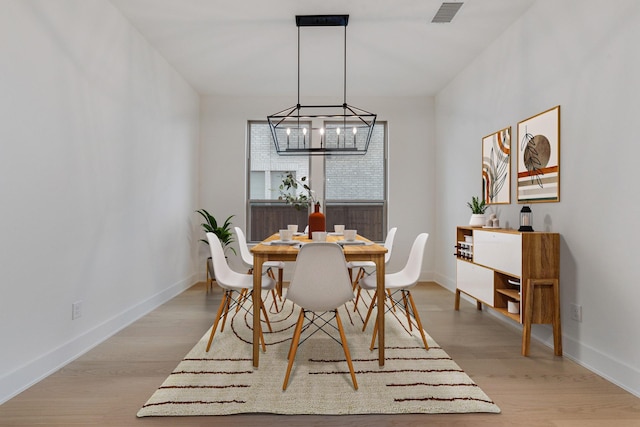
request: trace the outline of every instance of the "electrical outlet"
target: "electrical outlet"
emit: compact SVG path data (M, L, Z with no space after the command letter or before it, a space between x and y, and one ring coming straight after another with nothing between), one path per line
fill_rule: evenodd
M582 321L582 307L579 305L574 304L570 304L571 318L571 319L575 321L580 322Z
M82 315L82 301L77 301L72 304L72 320L79 319Z

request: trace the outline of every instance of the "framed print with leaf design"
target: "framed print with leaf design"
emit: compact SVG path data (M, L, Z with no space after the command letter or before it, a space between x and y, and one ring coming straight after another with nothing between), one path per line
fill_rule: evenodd
M508 127L487 136L482 139L482 171L483 193L486 204L510 204L511 160L511 127Z
M517 188L518 203L551 202L559 202L560 192L560 105L550 109L518 123Z

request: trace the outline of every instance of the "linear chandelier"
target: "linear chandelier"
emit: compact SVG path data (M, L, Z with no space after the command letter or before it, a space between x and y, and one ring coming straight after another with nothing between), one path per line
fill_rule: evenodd
M349 15L296 15L296 25L298 29L298 93L297 104L267 117L277 153L283 155L366 155L371 138L377 115L350 105L346 101L346 31ZM343 103L339 105L300 105L300 28L309 26L344 26L344 58Z

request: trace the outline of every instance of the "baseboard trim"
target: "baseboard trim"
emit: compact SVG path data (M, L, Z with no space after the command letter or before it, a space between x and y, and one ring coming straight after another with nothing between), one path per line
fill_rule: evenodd
M0 378L0 404L7 401L73 361L118 332L190 287L197 282L198 275L194 273L187 278L178 282L164 290L131 307L71 340L14 370Z
M563 345L563 356L605 379L637 397L640 397L640 389L636 388L640 383L640 370L626 364L598 350L586 345L563 333L562 337ZM553 350L553 333L551 325L533 325L531 337ZM522 331L522 325L498 313L491 309L487 309L486 312L504 324L517 330ZM454 293L456 289L455 282L439 275L433 280L444 288ZM475 305L476 300L461 293L463 299Z

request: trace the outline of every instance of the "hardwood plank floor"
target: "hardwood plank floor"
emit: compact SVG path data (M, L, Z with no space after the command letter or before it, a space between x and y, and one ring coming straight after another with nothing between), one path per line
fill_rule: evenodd
M454 311L454 294L434 283L420 283L413 292L426 330L470 376L503 409L501 414L484 414L321 416L240 415L220 417L136 418L137 411L211 325L221 294L219 287L209 291L204 283L199 283L130 326L62 369L0 406L0 426L173 426L199 426L212 425L229 426L260 425L264 427L277 426L385 426L389 425L416 426L582 426L640 426L640 399L612 384L570 360L553 356L553 350L533 340L531 348L531 356L527 358L520 356L521 335L518 331L500 322L485 312L478 312L473 305L463 301L459 312Z

